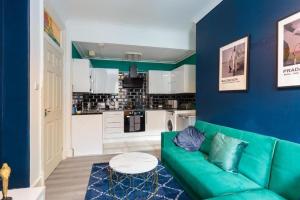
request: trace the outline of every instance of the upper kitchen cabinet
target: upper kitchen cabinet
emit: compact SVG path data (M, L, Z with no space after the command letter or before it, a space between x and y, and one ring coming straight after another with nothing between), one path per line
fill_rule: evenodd
M73 78L72 76L73 92L90 92L91 87L90 82L90 61L86 59L73 59L72 64Z
M119 70L117 69L112 69L98 68L94 68L90 70L92 71L91 75L91 84L92 92L95 93L118 94L118 78Z
M150 70L148 73L148 93L151 94L170 94L171 90L171 73L170 71L166 71Z
M172 94L185 93L195 93L196 91L196 69L195 65L182 65L182 66L175 69L171 72L171 92Z
M92 68L91 71L91 92L94 93L105 93L106 76L106 72L105 69L99 68Z
M106 88L105 93L113 94L117 94L119 91L119 70L117 69L106 69Z

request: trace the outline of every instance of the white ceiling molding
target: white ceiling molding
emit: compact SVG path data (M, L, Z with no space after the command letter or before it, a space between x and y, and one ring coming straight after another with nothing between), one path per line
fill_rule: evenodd
M177 49L163 48L144 46L125 45L106 43L92 43L73 41L74 46L75 46L82 58L92 59L109 60L116 60L120 61L123 60L127 60L126 56L125 56L127 52L139 52L142 56L141 58L143 62L160 63L169 63L174 64L194 54L196 52L192 50ZM88 53L92 50L96 55L92 56Z
M209 3L196 15L195 16L193 20L194 23L197 23L203 18L218 5L224 0L209 0Z

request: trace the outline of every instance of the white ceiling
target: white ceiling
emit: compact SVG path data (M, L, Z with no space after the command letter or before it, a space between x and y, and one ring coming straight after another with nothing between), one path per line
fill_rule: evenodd
M118 44L100 43L102 44L83 42L73 42L75 46L81 55L81 56L85 58L89 58L89 50L95 51L96 54L95 59L104 59L125 60L125 52L138 52L142 54L142 61L154 62L175 63L193 54L195 52L191 50L174 49L166 48L161 48L144 46L124 45Z
M51 7L63 21L72 20L79 20L83 21L85 20L117 24L127 24L141 26L154 27L180 30L184 29L188 30L191 29L193 23L199 20L218 4L223 0L45 0L45 4Z

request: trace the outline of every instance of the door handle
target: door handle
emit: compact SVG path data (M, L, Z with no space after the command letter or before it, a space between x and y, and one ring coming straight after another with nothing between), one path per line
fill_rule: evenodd
M48 113L52 112L51 111L47 109L46 108L44 112L45 118L48 114Z

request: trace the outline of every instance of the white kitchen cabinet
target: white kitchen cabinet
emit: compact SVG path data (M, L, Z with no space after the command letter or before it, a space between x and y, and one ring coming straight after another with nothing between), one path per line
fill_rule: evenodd
M175 69L171 72L171 92L172 94L185 93L195 93L196 91L196 70L195 65L184 65Z
M94 93L98 93L117 94L118 92L118 78L119 70L117 69L113 69L97 68L93 68L91 69L92 73L91 78L92 92Z
M170 94L171 90L171 72L169 71L150 70L149 70L148 75L148 93L151 94Z
M196 69L195 65L185 65L183 66L184 70L184 93L196 93Z
M73 92L90 92L91 87L90 82L90 61L86 59L73 59L72 64L72 69L73 73L72 80L73 88Z
M94 93L105 93L106 83L106 73L105 69L99 68L92 68L91 71L91 92Z
M151 111L146 111L146 130L147 132L158 133L158 134L165 130L166 124L166 117L167 111L165 110L149 110Z
M173 94L182 93L183 91L183 76L181 68L177 68L171 71L171 93Z
M113 94L117 94L119 91L119 86L118 88L119 82L119 70L117 69L106 69L106 79L105 86L106 84L105 93Z
M117 134L124 133L124 112L122 111L109 111L103 113L103 128L104 138L110 138L108 137L112 134Z
M103 153L103 121L103 117L100 113L96 115L73 115L72 118L72 144L74 152L74 156L75 156L98 155Z

